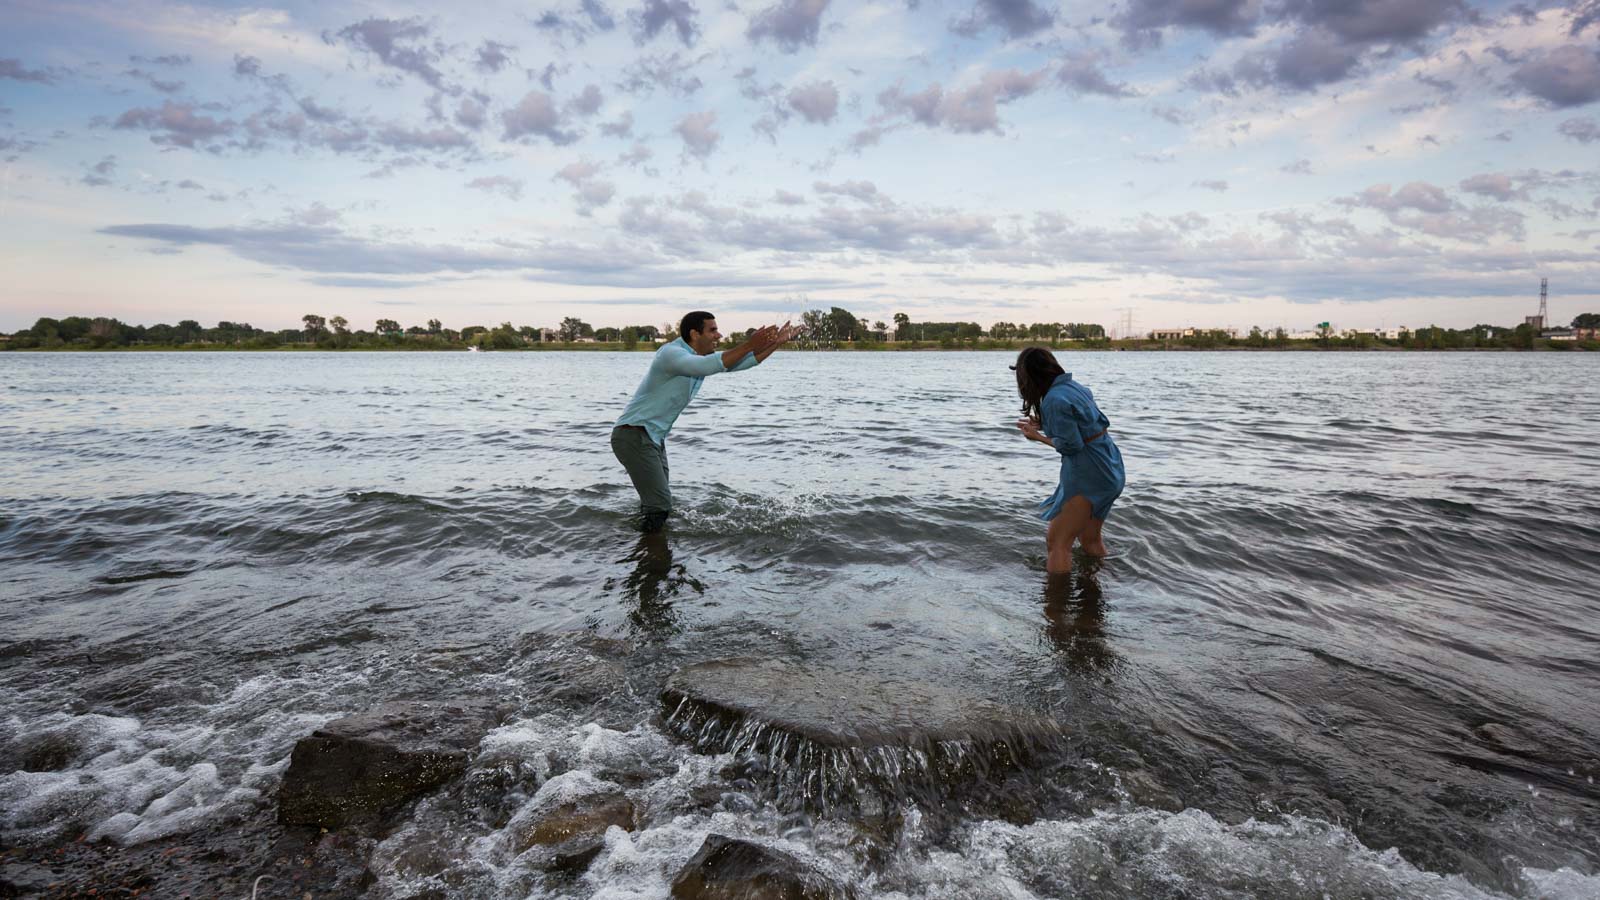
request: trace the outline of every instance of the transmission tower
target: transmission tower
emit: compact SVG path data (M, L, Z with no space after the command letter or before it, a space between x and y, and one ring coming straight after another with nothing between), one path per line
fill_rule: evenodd
M1133 327L1134 319L1134 308L1128 307L1118 308L1120 314L1118 322L1118 330L1120 333L1115 336L1125 340L1134 337Z

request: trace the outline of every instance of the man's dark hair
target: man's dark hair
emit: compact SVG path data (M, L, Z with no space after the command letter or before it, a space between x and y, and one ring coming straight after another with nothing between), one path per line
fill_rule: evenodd
M680 336L687 341L690 331L704 331L704 322L716 318L712 313L704 311L693 311L685 315L680 322Z

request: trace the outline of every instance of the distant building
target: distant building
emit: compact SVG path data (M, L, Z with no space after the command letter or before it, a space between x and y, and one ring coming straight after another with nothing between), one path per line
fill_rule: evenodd
M1534 332L1543 332L1545 329L1545 316L1540 315L1530 316L1525 318L1525 324L1529 326Z
M1580 339L1576 329L1565 328L1567 329L1551 329L1542 332L1541 337L1553 341L1574 342Z
M1386 340L1400 340L1404 334L1409 334L1412 330L1404 326L1401 326L1393 328L1381 329L1376 332L1380 337Z
M1180 329L1154 329L1149 334L1150 339L1155 340L1179 340L1186 337L1194 337L1197 331L1193 328L1182 328Z
M552 328L539 328L540 340L543 342L555 342L559 341L559 334L557 330Z

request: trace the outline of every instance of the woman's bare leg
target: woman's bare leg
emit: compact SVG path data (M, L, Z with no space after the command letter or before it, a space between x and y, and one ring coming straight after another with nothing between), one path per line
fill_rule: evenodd
M1072 546L1091 520L1092 507L1086 497L1077 494L1065 503L1055 518L1051 519L1047 531L1047 551L1046 571L1052 575L1068 573L1072 567Z
M1103 557L1108 554L1102 536L1103 520L1090 518L1078 538L1079 543L1086 554L1095 557Z

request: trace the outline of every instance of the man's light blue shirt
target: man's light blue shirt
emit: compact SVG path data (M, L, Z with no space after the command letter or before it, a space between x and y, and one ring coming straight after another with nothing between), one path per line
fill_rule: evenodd
M649 370L616 424L642 426L655 444L662 446L674 422L699 391L705 377L727 371L744 371L759 364L755 353L748 353L730 369L723 367L721 351L704 356L697 354L681 337L657 349Z

